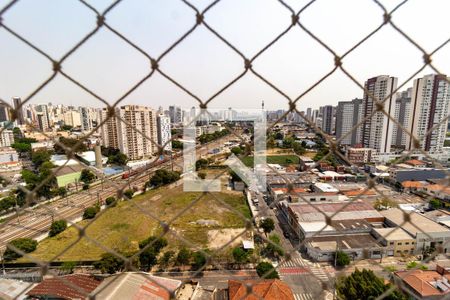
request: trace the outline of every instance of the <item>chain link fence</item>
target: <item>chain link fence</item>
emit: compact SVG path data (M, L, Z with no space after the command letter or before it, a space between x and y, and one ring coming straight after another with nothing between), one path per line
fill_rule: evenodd
M115 195L120 199L129 197L124 191L133 186L144 185L155 170L143 170L127 179L103 177L95 167L87 167L74 155L83 143L111 119L115 118L129 127L134 126L116 114L115 108L123 104L123 100L156 74L162 77L196 101L204 115L215 99L250 73L285 99L284 105L285 113L276 121L269 124L268 133L291 113L297 113L315 133L320 134L329 146L326 154L316 162L316 166L333 156L349 165L353 165L340 150L340 142L377 113L381 113L413 139L414 150L406 151L392 163L400 162L414 153L419 153L439 167L443 167L440 162L421 149L419 138L414 136L386 111L382 103L395 94L427 67L431 68L437 74L444 74L433 64L432 57L449 43L449 39L429 53L395 23L395 14L409 1L403 1L390 11L378 1L373 1L379 8L381 22L368 34L341 55L302 23L302 14L317 1L311 1L297 11L283 1L278 1L291 15L289 25L254 55L250 57L239 50L239 45L234 45L209 24L206 17L221 0L214 1L202 10L186 0L179 1L191 9L194 20L191 27L158 56L154 56L139 46L139 41L133 41L108 23L108 14L119 8L120 0L112 2L104 11L99 11L87 1L78 0L84 7L96 15L96 26L60 58L53 57L31 42L8 25L8 14L20 0L10 2L0 10L0 30L14 37L48 60L52 74L26 96L17 110L4 99L0 99L10 110L14 121L20 110L32 100L59 75L71 82L102 103L107 110L107 117L94 129L80 138L77 144L69 148L47 132L43 132L32 123L27 124L33 131L38 132L64 150L69 158L77 161L84 168L88 168L102 179L97 185L91 187L91 194L84 193L83 203L88 206L97 203L100 195L104 198ZM154 211L130 198L128 202L134 209L158 224L158 237L168 237L191 249L195 249L206 258L205 262L188 276L193 279L212 267L226 274L231 280L236 272L227 268L220 258L222 253L240 238L249 233L260 236L264 243L279 247L273 240L259 234L254 217L246 217L218 193L202 192L186 206L169 219L163 219ZM77 193L53 201L48 205L40 205L38 209L29 209L43 196L38 192L55 177L49 176L36 184L33 189L17 185L25 199L25 205L17 208L16 216L0 224L2 230L10 230L15 233L9 240L1 241L2 249L12 238L27 237L34 238L47 232L53 220L65 220L77 230L79 236L49 261L41 261L31 253L27 253L11 244L7 247L39 266L42 274L58 275L50 266L78 243L86 241L122 260L126 271L139 271L136 262L141 254L155 245L158 239L152 241L131 255L125 255L116 249L107 246L87 233L89 228L112 208L101 209L94 218L81 225L75 221L81 216L85 207L77 206L74 199ZM117 98L111 104L92 90L91 86L86 85L64 70L64 63L88 41L94 38L100 29L108 31L146 58L150 67L148 73ZM242 71L210 97L200 98L164 70L164 58L200 27L216 37L242 60ZM382 99L377 98L345 67L345 59L384 27L389 27L397 32L423 55L423 65L389 95ZM293 29L298 27L317 42L317 48L325 48L334 58L334 64L319 80L295 97L291 97L269 79L254 69L259 57L268 51ZM324 132L312 120L305 117L297 108L301 100L333 74L340 71L375 103L375 109L343 136L337 140ZM240 217L244 228L220 247L210 251L199 249L197 244L184 236L173 225L202 201L217 203ZM272 168L272 172L283 178L290 192L323 216L327 224L310 238L320 235L333 222L333 218L347 207L360 200L371 189L382 197L389 198L377 183L378 177L369 178L365 189L331 215L322 211L302 194L295 191L292 178ZM279 265L287 264L305 246L309 239L304 239L291 249L285 249ZM310 278L316 277L318 283L322 283L322 289L327 290L335 297L333 280L324 281L308 269ZM160 145L135 127L136 133L142 135L158 148L158 154L153 162L157 162L160 155L164 155L164 148L170 141ZM91 298L102 292L89 293L63 277L57 277L65 284ZM225 124L231 135L241 139L250 150L253 144L242 138L242 131ZM431 239L430 235L412 222L409 214L405 212L401 227L408 223ZM157 168L181 167L181 157L176 157L170 162L164 162ZM397 282L376 299L388 298L403 282ZM428 262L444 251L446 244L438 246L423 262ZM27 219L43 218L40 229L28 225ZM280 198L269 206L260 208L260 215L265 215L280 202ZM51 170L53 175L63 168L70 166L66 163ZM218 179L229 171L225 168L215 175ZM138 273L149 281L159 283L144 273ZM437 124L426 134L429 135L442 124ZM69 206L73 209L63 212L60 208ZM345 274L349 269L345 268L336 275ZM314 296L314 300L325 296L322 293ZM251 284L247 289L247 294L253 293ZM440 122L448 124L448 116ZM269 270L262 278L272 275ZM409 290L404 285L402 290ZM118 277L108 283L113 283Z

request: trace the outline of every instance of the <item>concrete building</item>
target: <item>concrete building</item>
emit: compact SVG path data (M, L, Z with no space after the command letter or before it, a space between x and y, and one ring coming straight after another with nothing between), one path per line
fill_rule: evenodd
M85 107L79 107L79 111L81 124L81 130L84 131L91 131L92 129L93 128L91 115L89 109Z
M127 105L116 108L115 114L121 118L113 117L107 120L101 128L102 145L118 149L123 153L127 155L130 160L136 160L148 157L157 152L157 146L151 140L155 142L158 140L157 133L157 129L156 112L150 108L142 106L132 105ZM107 108L102 110L101 121L106 120L107 116ZM121 121L122 118L125 122Z
M448 122L443 120L448 117L450 101L450 86L445 75L427 75L422 78L414 80L414 82L411 99L411 114L408 122L409 126L408 128L413 135L419 139L421 149L430 153L439 153L443 151L443 146L447 129ZM414 144L412 138L408 136L406 140L406 150L414 149Z
M23 125L25 124L25 120L23 108L21 105L21 98L17 97L13 97L13 105L16 112L16 120L18 125Z
M50 121L48 107L46 104L40 104L35 106L35 116L37 125L41 131L46 132L50 130Z
M170 122L173 124L177 124L182 123L183 120L182 111L181 107L177 106L169 106L169 112Z
M399 167L389 168L389 178L392 183L396 183L397 182L401 183L405 181L425 181L431 179L439 179L446 178L448 170L444 169L426 168L416 168L412 167L408 168Z
M373 234L375 238L381 240L381 244L386 248L386 256L406 256L414 254L415 244L415 240L413 237L400 227L396 227L394 228L373 228L372 234Z
M306 117L307 120L311 121L312 119L312 108L307 108L305 117Z
M68 110L70 111L65 112L63 116L64 116L64 124L67 125L74 127L80 127L81 125L81 116L80 112L72 110Z
M334 107L330 105L327 105L323 107L322 118L322 123L320 127L321 127L322 131L323 131L328 134L331 135L333 134L335 125L334 120L334 111L335 111Z
M22 165L20 161L19 160L18 154L16 150L10 147L2 147L4 148L0 148L0 172L4 172L19 171L22 169Z
M372 161L372 153L374 150L370 148L358 148L348 147L346 151L346 156L350 163L355 164L363 164L368 163Z
M170 118L162 114L159 114L157 118L157 126L158 140L158 144L162 146L165 145L164 148L165 151L171 151L172 149L171 136L171 125Z
M362 99L354 99L350 101L343 101L339 102L336 111L336 139L343 138L340 142L341 145L355 145L361 143L361 126L359 126L354 130L351 129L360 122L361 118L363 112ZM350 133L347 135L345 134Z
M409 127L410 114L411 102L412 88L408 88L405 92L397 93L397 98L395 101L395 109L394 118L401 124L403 128L408 129ZM392 136L392 146L404 149L406 145L406 139L407 135L400 126L397 125L393 127Z
M14 142L14 136L13 131L8 129L4 129L0 134L0 147L7 147L11 146Z
M386 75L382 75L368 79L365 84L365 90L363 100L363 119L369 118L363 123L362 132L362 143L364 147L374 149L378 152L383 153L391 152L392 131L395 124L381 111L377 111L377 101L382 102L381 105L386 113L393 116L395 109L395 94L393 94L397 87L397 78Z
M2 103L0 103L0 122L5 122L10 120L10 115L9 108L6 104Z
M413 238L415 239L415 243L414 254L422 254L422 251L430 247L435 249L439 246L443 246L442 253L450 253L450 247L448 243L450 242L450 229L447 228L415 212L405 212L397 208L390 209L379 212L385 217L385 223L390 227L400 227L405 231ZM410 219L405 222L405 214L409 214L406 216Z

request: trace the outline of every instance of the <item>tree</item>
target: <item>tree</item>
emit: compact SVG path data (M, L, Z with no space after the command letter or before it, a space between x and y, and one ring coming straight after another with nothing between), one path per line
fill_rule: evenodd
M16 206L16 198L13 196L9 196L0 200L0 210L1 212L6 211Z
M62 198L66 197L67 193L68 193L66 188L64 187L59 187L57 190L57 194Z
M336 283L336 290L339 299L352 300L375 299L387 290L391 288L391 284L385 284L383 278L380 278L375 275L372 270L363 269L361 272L357 269L348 276L338 279ZM397 290L395 290L387 295L382 299L395 300L406 300L407 297Z
M275 229L275 225L273 219L269 218L266 218L259 222L261 223L259 225L262 229L263 227L264 232L266 235Z
M231 148L230 152L231 150L231 154L232 153L237 156L242 153L242 149L239 147L235 147Z
M60 127L61 129L61 130L65 131L69 131L74 128L73 127L73 126L65 124Z
M283 140L284 137L282 133L278 131L278 132L275 133L274 138L276 140Z
M268 262L261 262L257 265L256 269L258 276L265 279L279 279L279 277L278 272L277 272L272 264Z
M348 254L342 251L337 251L336 254L336 265L342 267L350 264L350 258Z
M273 257L283 256L284 255L284 251L282 247L281 248L281 244L279 236L275 234L273 234L269 236L269 238L270 242L268 242L266 247L263 252L266 256Z
M295 142L293 144L293 149L295 153L299 155L303 155L306 151L303 145L301 144L303 143Z
M194 270L198 270L202 268L206 263L207 262L207 258L204 253L200 251L197 251L192 254L193 263L192 261L192 267Z
M156 253L154 248L150 247L149 247L142 252L141 252L139 256L139 260L141 265L144 269L148 269L155 265L156 265L157 261L157 253Z
M108 156L108 160L107 162L108 164L112 164L122 166L126 165L127 161L128 161L128 157L124 153L118 152L120 153L116 153L118 154Z
M74 272L73 271L77 264L77 262L71 261L66 261L61 264L61 270L66 272L70 274Z
M67 222L64 220L56 220L58 221L54 221L51 225L49 233L49 236L52 237L64 231L67 227Z
M177 181L180 177L180 173L175 171L169 171L164 169L160 169L155 172L155 173L151 178L149 182L149 186L158 187Z
M88 169L83 169L81 172L79 180L85 183L85 184L89 184L93 182L96 177L96 176L93 172Z
M126 200L131 199L132 199L133 195L134 195L134 191L130 189L127 189L127 190L123 192L123 196L124 195Z
M27 143L21 143L18 142L11 144L11 147L15 149L20 153L27 153L31 152L31 145Z
M60 143L55 143L54 148L55 153L58 154L66 154L67 151L63 148L60 144L64 145L66 148L70 149L74 152L82 152L87 151L87 147L82 141L72 138L70 138L60 137L58 141Z
M51 156L50 152L46 150L37 150L37 151L33 153L31 159L36 168L38 168L45 162L49 161Z
M205 179L207 175L205 172L198 172L197 174L200 179Z
M168 241L164 238L162 237L150 236L150 237L146 239L139 242L139 248L141 249L145 248L148 244L151 244L151 247L156 251L154 252L159 253L162 249L168 245Z
M241 247L235 247L232 252L233 257L236 263L240 264L245 263L248 261L248 252Z
M198 170L206 168L208 165L208 160L204 159L200 159L198 160L197 160L195 164L196 170Z
M105 200L106 205L110 207L112 207L116 206L117 202L116 203L116 198L112 196L108 197Z
M183 143L180 141L176 140L172 140L172 148L175 149L182 149L183 147Z
M139 242L139 248L144 249L139 256L139 260L142 267L146 268L150 268L157 263L157 257L162 248L164 248L168 243L166 239L161 237L151 236L146 239Z
M174 251L168 250L170 251L166 251L162 256L159 261L159 263L161 267L165 267L169 265L170 261L174 255L175 253Z
M438 199L434 199L436 198L429 200L429 206L434 209L438 209L442 207L441 201Z
M94 268L98 269L103 273L113 274L117 272L122 270L124 266L124 261L121 259L110 253L105 253L101 255L101 259L93 263Z
M12 261L22 257L22 254L18 253L11 247L9 246L13 246L18 249L24 252L25 253L30 253L34 251L37 247L38 243L37 241L29 238L18 238L13 240L7 245L7 249L5 251L3 255L3 259L6 261Z
M96 207L95 207L92 206L85 209L83 215L83 219L91 219L95 218L96 215L98 211Z
M179 250L179 251L176 258L176 263L179 265L188 265L191 257L191 251L184 247Z

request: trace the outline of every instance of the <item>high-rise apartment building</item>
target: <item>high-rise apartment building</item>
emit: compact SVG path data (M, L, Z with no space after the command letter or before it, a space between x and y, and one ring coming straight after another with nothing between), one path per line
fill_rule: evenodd
M0 122L5 122L10 120L9 108L6 104L2 103L0 103Z
M92 125L92 121L91 114L89 109L85 107L79 107L79 111L81 124L81 130L84 131L91 131L93 127Z
M7 147L11 146L14 142L14 136L13 131L8 129L4 129L0 134L0 147Z
M330 105L327 105L322 108L322 122L321 127L322 131L330 135L333 134L334 128L334 111L335 111L334 107Z
M395 109L394 118L400 123L403 128L407 129L409 121L410 115L411 100L412 88L409 88L405 91L401 92L397 94L395 102ZM392 145L399 149L404 149L406 144L406 140L407 134L398 124L393 127L392 138Z
M450 86L445 75L427 75L414 81L411 98L411 111L409 121L409 130L420 142L420 147L425 151L432 153L442 153L448 122L444 120L448 117L450 101ZM412 138L408 135L406 141L406 149L410 150L414 148L414 143Z
M162 146L166 143L168 143L162 148L166 151L170 151L172 150L171 141L171 133L170 118L166 116L163 114L159 114L157 118L157 124L158 140L158 144Z
M130 160L135 160L149 157L158 151L156 143L158 142L157 129L156 112L148 107L133 105L127 105L116 108L115 115L121 118L114 117L107 120L101 128L102 145L119 149L122 153L126 154ZM101 121L106 120L107 112L106 108L102 110Z
M177 124L182 123L183 120L182 111L181 107L177 106L169 106L169 114L170 120L172 124Z
M64 124L69 125L73 127L80 127L81 125L81 116L80 112L74 110L70 110L66 112L65 112L63 116L64 116Z
M37 123L38 126L41 131L45 132L50 130L50 123L48 110L48 106L45 104L38 104L40 105L36 105L35 109L36 115L35 115Z
M22 106L21 105L21 98L18 97L14 97L13 100L13 105L16 112L16 120L18 125L21 125L25 124L24 111Z
M365 83L365 90L363 100L363 117L364 121L362 129L362 138L361 140L364 147L374 149L379 153L389 153L391 150L392 131L395 124L381 111L377 111L377 102L380 103L386 113L393 116L395 109L395 96L394 92L397 87L397 78L386 75L382 75L368 79Z
M307 108L306 110L306 114L305 116L307 120L312 120L312 108Z
M341 145L349 145L353 146L361 143L361 132L363 127L359 126L355 129L352 128L357 125L361 121L361 117L363 112L363 99L354 99L350 101L343 101L339 102L336 111L336 139L338 140L342 138L340 142Z

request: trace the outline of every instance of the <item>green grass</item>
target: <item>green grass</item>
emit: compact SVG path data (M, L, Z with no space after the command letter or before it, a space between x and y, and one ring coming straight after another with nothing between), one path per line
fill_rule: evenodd
M79 240L78 231L75 227L71 227L57 236L46 239L39 243L38 247L31 255L42 261L65 261L96 260L107 250L89 240L91 239L110 249L126 253L138 251L138 242L152 235L161 234L162 230L157 221L149 215L155 216L165 222L170 223L170 227L181 237L200 247L207 247L208 241L208 230L224 228L241 228L245 226L244 220L234 211L228 210L227 205L239 212L246 217L250 217L250 211L242 194L233 192L213 193L216 197L222 200L226 205L217 200L211 194L206 194L197 200L201 193L183 192L182 186L174 188L166 188L150 191L143 195L137 196L131 201L122 201L115 207L107 209L101 216L88 226L89 221L81 221L78 225L86 228L86 234L89 238L83 237ZM169 242L167 249L177 250L183 243L170 233L165 236ZM207 227L195 223L198 219L216 220L220 225ZM54 257L67 249L60 257L54 259ZM18 261L28 261L28 259L22 258ZM190 206L186 211L182 211Z
M268 164L278 164L284 166L292 164L297 164L299 163L299 159L297 156L293 155L275 155L271 156L266 156L266 160ZM244 164L249 167L253 167L254 160L253 156L242 157L241 159Z

